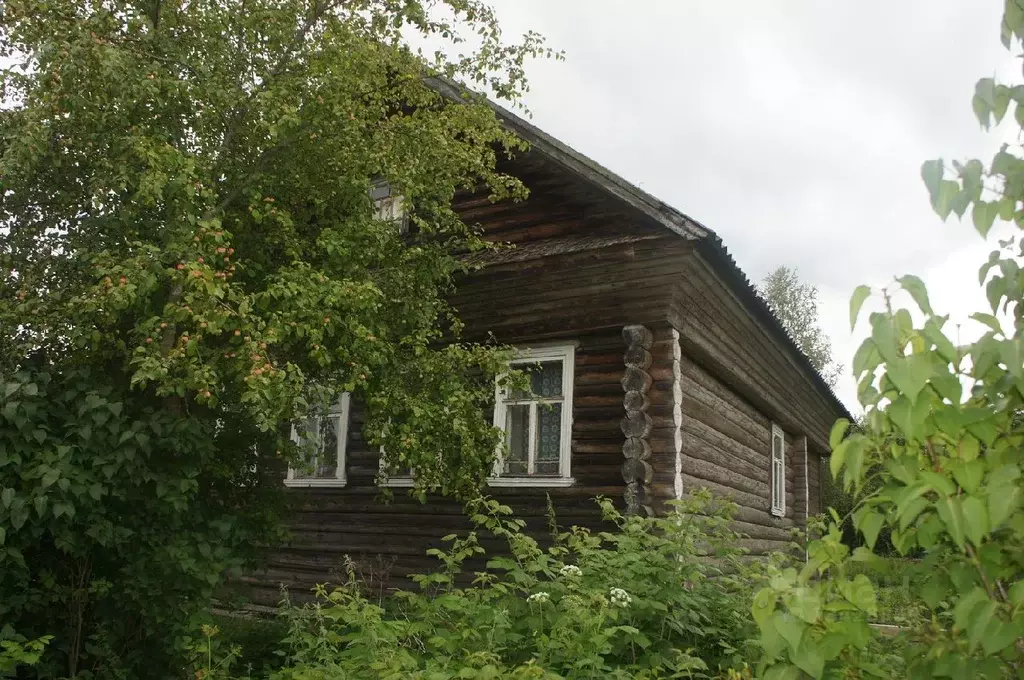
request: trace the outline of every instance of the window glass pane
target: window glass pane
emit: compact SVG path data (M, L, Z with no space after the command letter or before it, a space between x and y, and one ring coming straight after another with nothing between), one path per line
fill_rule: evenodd
M299 431L299 444L304 453L309 453L307 447L313 448L313 457L310 461L308 466L304 465L296 469L294 477L298 479L323 478L335 478L337 470L338 437L341 424L340 414L315 417L306 420Z
M530 385L530 392L525 392L517 390L513 391L510 398L519 400L537 397L546 398L560 398L562 394L562 361L550 361L537 364L524 364L515 367L526 374Z
M317 478L334 478L337 470L338 439L340 426L340 416L325 416L320 419L320 432L321 438L317 461L316 474Z
M783 440L781 436L776 433L773 437L773 456L778 459L782 459L783 455Z
M531 385L533 393L538 396L546 398L553 398L562 396L562 361L552 361L550 362L544 362L535 367L531 372Z
M538 437L537 458L535 467L538 474L558 474L560 458L562 403L555 404L539 404L538 409Z
M529 422L530 405L511 405L507 407L506 426L508 441L508 450L505 456L503 473L508 474L526 474L528 469L528 457L530 433Z

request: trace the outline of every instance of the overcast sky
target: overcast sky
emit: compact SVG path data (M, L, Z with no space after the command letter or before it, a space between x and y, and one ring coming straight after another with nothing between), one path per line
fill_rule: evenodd
M780 263L798 268L801 277L819 288L822 326L832 339L837 359L849 366L866 324L849 332L848 299L856 284L885 285L894 276L914 272L927 282L935 308L960 323L964 340L979 332L965 317L986 305L975 275L995 242L996 229L986 244L968 222L943 224L931 210L919 173L921 162L934 157L989 159L1001 140L999 132L982 132L969 105L976 79L997 73L1018 82L1019 65L998 41L1002 2L995 0L783 0L496 0L506 31L537 30L566 53L566 61L533 63L528 103L536 125L717 232L750 278L756 282ZM836 389L841 399L857 413L856 386L847 369Z

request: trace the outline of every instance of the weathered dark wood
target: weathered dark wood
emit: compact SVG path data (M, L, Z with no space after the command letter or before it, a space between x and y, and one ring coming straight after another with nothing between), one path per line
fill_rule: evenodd
M640 412L633 412L622 418L620 422L620 427L623 433L627 437L643 438L648 436L651 431L651 419L646 413Z
M577 342L571 450L573 487L552 489L490 488L487 493L512 506L538 540L547 536L547 497L551 498L560 524L603 527L593 496L619 497L626 512L653 513L667 500L702 485L733 498L739 506L736 526L750 536L744 543L757 553L786 548L789 531L821 506L820 456L827 451L827 432L836 414L789 349L778 341L688 239L670 231L660 219L605 186L605 180L583 177L533 151L501 164L531 187L530 198L521 202L494 202L480 192L459 192L452 204L466 222L479 227L485 239L516 247L464 256L471 271L462 276L450 301L465 325L464 340L483 341L493 335L501 342L513 344L563 340ZM362 438L362 414L355 408L349 434L347 488L294 490L293 540L273 553L264 572L245 577L257 602L277 603L279 582L305 591L337 572L345 554L367 563L379 560L390 563L381 583L409 586L408 574L429 569L436 562L424 555L428 548L442 546L442 536L469 528L459 504L433 497L424 506L398 488L391 503L382 505L377 487L378 453ZM770 515L770 429L774 419L787 433L787 514L783 519ZM809 440L806 465L798 441ZM487 547L501 547L485 537Z

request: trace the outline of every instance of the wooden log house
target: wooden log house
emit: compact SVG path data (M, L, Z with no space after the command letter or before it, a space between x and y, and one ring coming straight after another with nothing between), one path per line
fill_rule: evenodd
M482 341L488 333L523 350L523 359L536 363L533 399L507 399L496 406L496 422L509 432L508 459L489 483L491 495L511 505L537 534L546 533L547 496L552 499L560 526L600 524L594 496L616 497L629 512L655 512L661 502L703 485L738 502L737 529L748 537L742 543L755 554L784 547L809 515L821 511L821 458L827 454L831 423L848 412L769 311L716 234L507 111L496 107L505 123L532 146L503 169L521 178L531 191L528 201L491 203L484 195L458 195L455 206L466 223L481 225L487 238L516 246L479 255L483 268L461 282L453 302L466 326L465 339ZM389 504L379 502L378 453L363 440L359 407L344 398L332 414L338 438L325 447L326 464L307 477L290 471L286 483L299 502L290 543L271 554L266 569L247 579L256 604L274 604L282 584L298 595L320 583L336 581L346 555L355 560L365 578L390 586L409 587L407 575L436 567L426 549L442 545L440 537L468 526L459 503L434 498L424 505L397 490ZM391 479L391 486L409 486L410 479Z

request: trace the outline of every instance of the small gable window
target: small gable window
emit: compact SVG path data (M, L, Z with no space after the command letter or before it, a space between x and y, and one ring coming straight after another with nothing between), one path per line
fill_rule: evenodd
M771 514L781 517L786 515L786 502L785 437L782 428L773 423L771 429Z
M374 219L390 222L397 226L399 233L404 234L408 232L408 217L403 197L393 191L391 184L380 178L371 184L370 195L374 205Z
M497 458L494 476L488 482L493 486L567 486L573 483L570 470L571 446L572 402L575 346L571 345L523 349L520 356L511 362L516 369L526 373L529 380L529 391L513 390L499 382L496 389L494 424L505 432L505 442Z
M313 415L302 422L292 426L291 438L308 456L312 451L312 456L305 467L289 469L284 483L291 487L338 487L346 485L346 453L350 408L350 395L344 392L336 403L321 413Z

